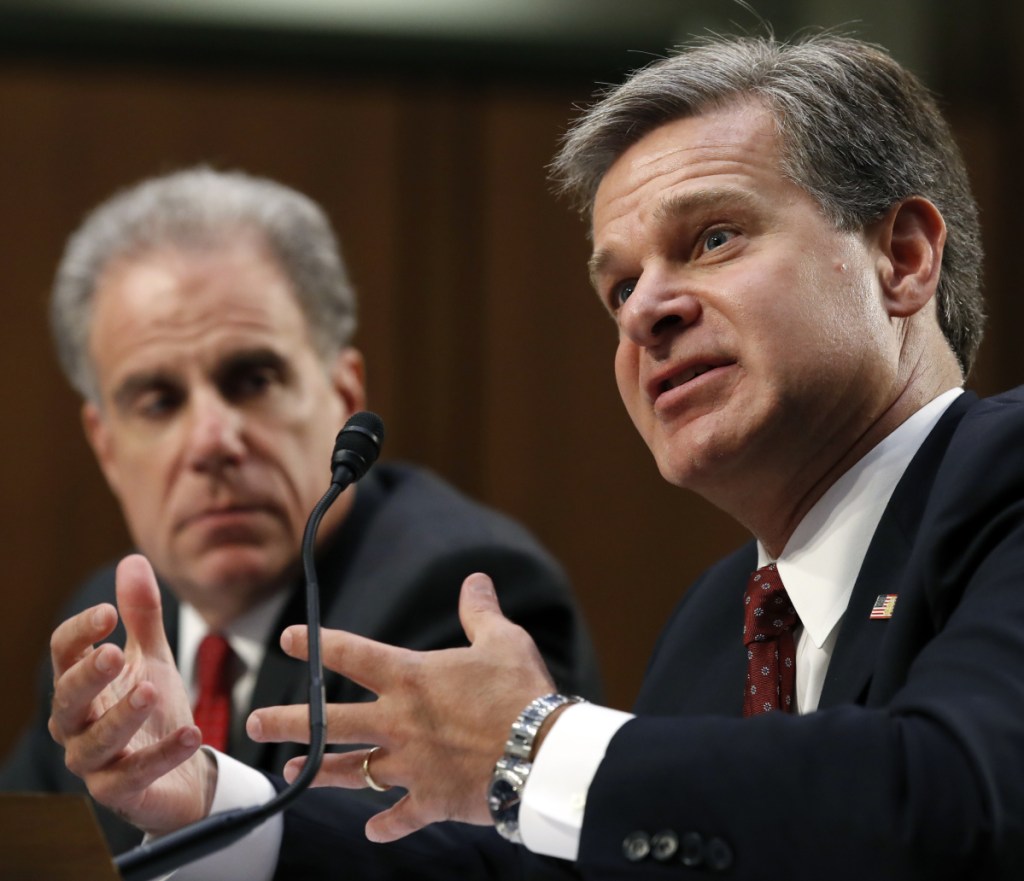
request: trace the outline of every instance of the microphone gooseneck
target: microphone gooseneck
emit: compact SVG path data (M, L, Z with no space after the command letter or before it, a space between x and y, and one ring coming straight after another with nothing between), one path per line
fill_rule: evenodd
M123 881L149 881L232 844L268 818L283 810L311 784L321 765L326 743L325 698L320 631L319 587L314 561L316 534L323 516L341 493L365 474L379 455L384 433L382 420L374 413L362 411L352 415L338 434L331 462L332 480L330 486L311 512L304 531L301 554L305 579L309 646L308 654L310 739L309 754L301 771L294 781L265 804L230 811L210 816L117 856L114 861Z

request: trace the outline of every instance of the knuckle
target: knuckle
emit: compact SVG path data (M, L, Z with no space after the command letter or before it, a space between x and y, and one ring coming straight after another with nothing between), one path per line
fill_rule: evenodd
M70 772L79 777L84 777L85 770L85 766L82 760L78 749L72 744L67 747L64 754L64 759L65 765Z
M124 796L125 792L130 790L125 785L126 781L124 777L118 777L114 775L102 774L96 776L88 781L88 788L93 797L102 804L109 805L116 805Z
M155 753L141 751L134 754L130 763L125 763L123 773L123 780L134 789L142 789L147 785L151 777L156 775L152 772L165 761L165 756L159 752Z
M511 624L508 630L507 638L512 645L519 648L523 647L528 643L532 643L532 639L524 628L520 625L516 624Z
M64 733L60 725L56 722L55 718L51 715L48 720L47 725L48 731L52 739L57 743L64 746Z

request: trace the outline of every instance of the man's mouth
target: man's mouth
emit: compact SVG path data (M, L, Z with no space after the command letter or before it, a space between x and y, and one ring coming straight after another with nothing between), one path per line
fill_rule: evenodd
M658 389L660 393L664 393L683 385L689 382L695 378L713 369L716 365L699 365L687 369L665 379L660 383Z
M192 525L203 524L210 525L220 523L240 522L250 519L254 516L267 511L266 506L254 504L235 504L206 508L196 512L181 521L180 528L185 528Z

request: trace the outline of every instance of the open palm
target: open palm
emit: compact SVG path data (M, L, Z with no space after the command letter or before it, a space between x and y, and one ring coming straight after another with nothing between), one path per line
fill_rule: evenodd
M49 727L52 735L65 749L68 768L84 780L94 798L143 830L159 835L202 817L206 813L214 784L213 760L198 752L201 736L192 719L188 697L163 630L160 595L151 566L142 556L131 556L122 561L117 570L117 610L106 604L89 609L59 625L51 642L54 677L54 698ZM94 645L113 631L119 611L128 637L123 651L112 644Z

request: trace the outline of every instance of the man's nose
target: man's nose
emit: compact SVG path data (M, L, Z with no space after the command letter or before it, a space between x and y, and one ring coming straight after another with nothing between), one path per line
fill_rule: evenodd
M655 348L696 321L701 311L700 301L675 274L662 271L646 271L637 281L633 291L620 308L618 318L621 331L638 345L647 348Z
M244 444L242 436L243 420L242 414L228 402L215 393L202 393L193 395L190 405L191 412L187 438L187 460L190 467L200 471L211 471L239 462L244 454Z

